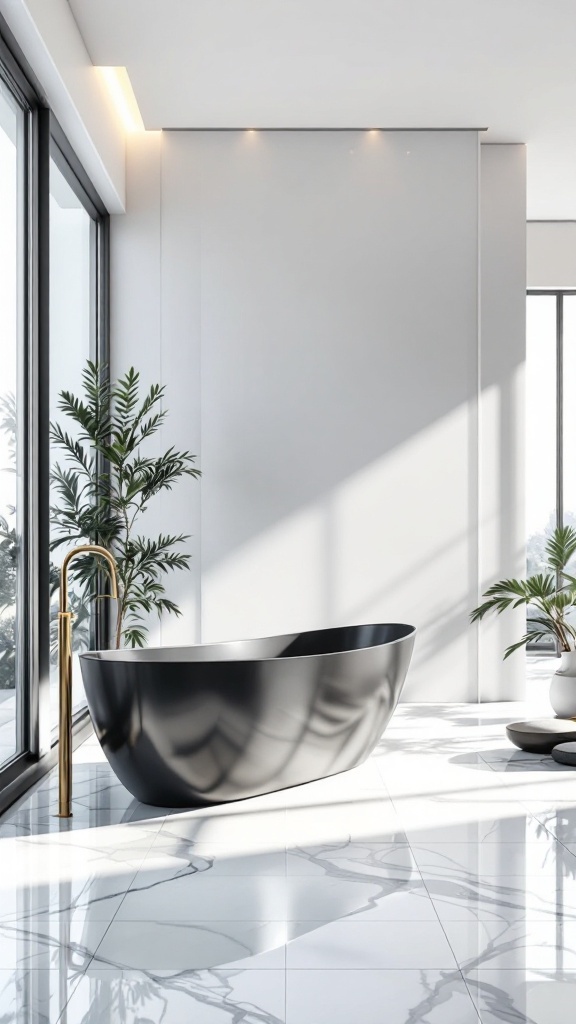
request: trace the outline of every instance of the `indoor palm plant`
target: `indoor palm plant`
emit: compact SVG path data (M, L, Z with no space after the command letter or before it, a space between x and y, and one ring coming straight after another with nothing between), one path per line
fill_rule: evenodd
M567 566L576 552L576 529L570 525L554 529L545 546L546 572L532 575L525 580L512 579L502 580L490 587L483 596L487 599L471 613L471 622L480 620L490 612L501 613L511 607L527 606L527 630L520 640L506 649L505 658L532 641L537 641L549 636L553 637L561 654L561 666L552 679L550 698L554 710L558 716L566 718L576 717L576 623L569 620L576 605L576 577L567 572Z
M152 499L162 491L171 490L175 483L185 476L197 478L201 473L194 465L195 457L189 452L170 447L161 455L145 455L146 444L164 423L167 413L162 407L165 389L155 383L141 398L139 373L133 368L115 382L110 382L107 367L88 361L82 376L83 395L81 399L68 391L60 391L58 408L74 426L68 429L58 423L52 423L50 433L52 445L64 453L66 464L53 466L52 485L55 500L51 508L52 551L64 544L97 543L109 549L116 559L119 588L114 645L143 646L147 635L146 616L151 612L181 614L178 606L166 596L164 582L168 573L188 568L191 556L181 549L189 535L163 533L152 539L141 532L142 519ZM107 569L90 555L75 561L74 578L92 598L97 595L99 574Z

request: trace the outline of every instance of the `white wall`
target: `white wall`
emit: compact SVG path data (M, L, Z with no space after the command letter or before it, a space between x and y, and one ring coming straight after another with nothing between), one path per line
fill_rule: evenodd
M405 620L419 625L419 643L406 697L427 700L475 700L479 692L477 630L468 626L468 613L478 600L480 534L478 420L479 346L479 153L476 133L169 133L130 140L127 215L112 224L113 346L118 369L135 360L149 378L166 382L172 416L164 438L199 451L204 480L168 498L150 524L195 533L194 573L170 591L186 605L184 618L154 634L162 643L245 636L352 621ZM515 360L522 331L524 283L516 275L526 235L513 214L500 229L515 270L508 276L516 293L507 313ZM513 156L502 172L523 193L523 168ZM501 679L501 652L493 650L482 666L490 678ZM481 377L487 387L499 382L504 372L495 359ZM483 304L497 323L499 296L496 274L491 301ZM499 187L499 169L494 164L483 202ZM486 460L484 486L501 471ZM500 439L512 449L518 440L506 429ZM507 534L519 520L514 510L507 519ZM507 490L500 498L516 502L518 492ZM503 159L519 147L498 147ZM493 347L503 343L495 330Z
M470 635L465 618L477 585L469 554L469 460L470 400L476 388L474 359L477 329L477 134L292 133L279 135L188 135L179 146L193 149L202 168L203 250L202 308L202 618L204 639L273 633L357 621L413 621L421 628L411 688L426 700L433 678L442 678L446 698L471 697Z
M497 579L523 576L525 572L525 488L524 455L525 444L524 403L526 248L526 148L522 145L481 145L481 252L480 397L479 550L480 588L483 593ZM479 693L482 700L525 699L525 659L522 651L503 662L501 653L525 633L525 610L520 608L502 616L483 620L479 628Z
M527 224L527 283L529 288L576 288L576 221L534 221Z
M125 201L125 134L98 71L93 66L67 0L0 0L0 11L42 87L47 100L105 205L111 213L122 212Z
M112 218L111 243L111 369L114 376L124 373L132 364L141 372L143 388L153 383L166 384L169 416L160 434L154 439L157 454L173 445L197 454L200 448L200 353L195 298L199 277L193 257L200 241L194 218L194 171L189 162L164 160L162 155L170 152L170 138L158 131L131 135L127 153L128 198L126 215ZM150 619L150 644L193 643L200 639L200 484L188 478L177 485L178 489L151 503L145 526L151 534L163 532L192 534L186 549L193 554L192 573L172 575L169 596L182 607L183 618ZM180 197L188 197L181 205Z

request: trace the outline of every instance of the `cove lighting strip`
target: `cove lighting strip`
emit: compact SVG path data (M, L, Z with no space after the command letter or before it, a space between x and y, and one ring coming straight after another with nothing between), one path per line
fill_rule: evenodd
M101 66L99 69L126 132L129 133L145 131L145 127L126 67Z

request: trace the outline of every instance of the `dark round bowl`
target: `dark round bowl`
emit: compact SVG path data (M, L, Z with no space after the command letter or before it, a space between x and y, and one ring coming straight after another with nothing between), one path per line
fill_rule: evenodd
M554 760L561 764L576 767L576 741L571 741L555 746L551 753Z
M528 721L512 723L505 728L511 742L524 751L536 754L551 754L554 747L565 742L576 740L576 721L570 719L550 718L545 718Z

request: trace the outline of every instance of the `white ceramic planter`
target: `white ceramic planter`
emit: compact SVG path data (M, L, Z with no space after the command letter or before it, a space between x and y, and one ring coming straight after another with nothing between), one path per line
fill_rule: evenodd
M552 678L550 690L550 701L555 714L561 718L576 718L576 651L561 653L561 665Z

